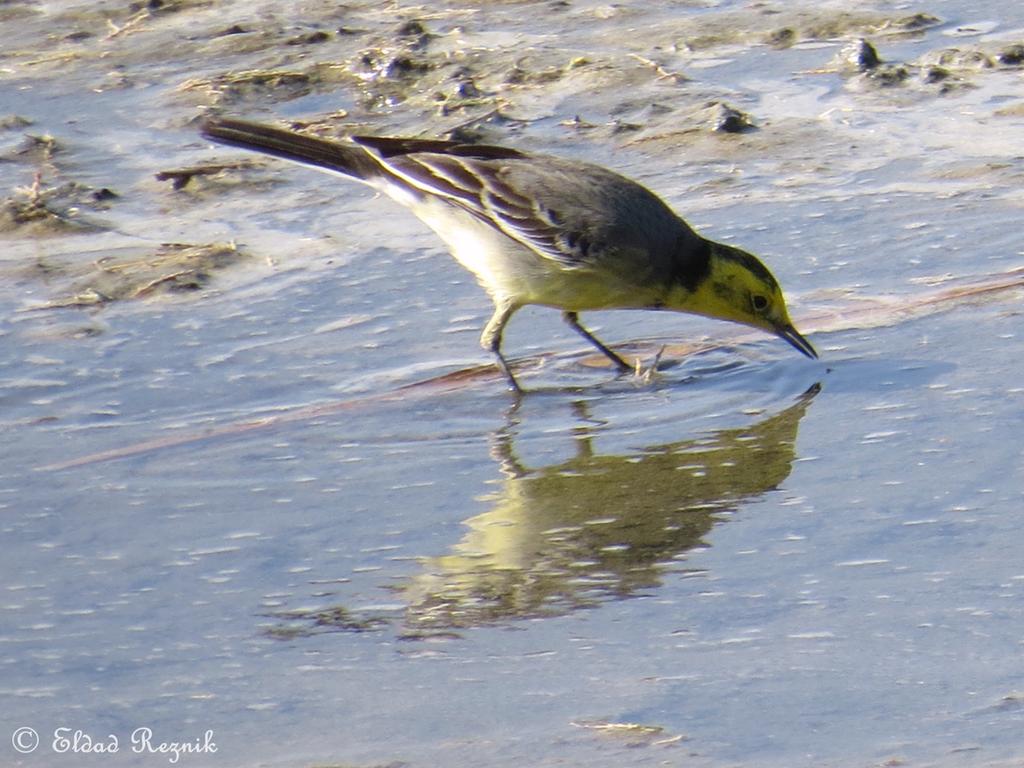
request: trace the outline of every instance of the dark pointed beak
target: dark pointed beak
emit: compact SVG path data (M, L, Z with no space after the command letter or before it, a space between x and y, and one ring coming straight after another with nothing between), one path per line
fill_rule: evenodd
M776 327L775 331L778 336L784 339L803 354L813 359L817 359L818 355L812 345L791 325L781 325Z

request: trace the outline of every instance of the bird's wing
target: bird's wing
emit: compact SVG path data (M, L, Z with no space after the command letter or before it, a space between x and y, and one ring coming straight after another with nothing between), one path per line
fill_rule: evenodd
M566 226L556 211L543 205L534 197L516 189L502 171L511 163L543 163L544 159L511 149L484 145L470 145L441 141L355 137L356 143L368 148L378 157L382 168L393 176L395 183L404 183L423 193L436 195L459 207L542 256L557 262L567 269L586 265L594 246L589 237Z
M204 136L218 142L257 151L359 179L371 185L392 184L421 195L434 195L446 200L536 253L568 269L593 266L610 252L602 229L617 210L597 205L602 215L594 215L595 206L579 204L602 183L594 183L594 173L609 174L601 180L605 186L627 184L634 196L641 189L594 166L582 166L499 146L466 144L455 141L353 136L352 143L340 142L255 123L227 118L210 118L201 129ZM570 177L583 177L565 194L566 170ZM553 166L561 167L561 176L553 185Z

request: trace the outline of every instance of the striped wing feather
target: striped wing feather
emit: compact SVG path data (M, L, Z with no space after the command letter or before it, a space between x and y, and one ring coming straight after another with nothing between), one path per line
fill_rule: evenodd
M507 148L428 140L358 137L356 142L371 149L380 159L382 168L401 182L409 184L423 192L440 196L544 257L554 260L566 267L580 267L586 260L590 249L587 239L564 229L556 212L540 206L531 198L519 192L504 179L501 172L508 162L530 158L525 153Z

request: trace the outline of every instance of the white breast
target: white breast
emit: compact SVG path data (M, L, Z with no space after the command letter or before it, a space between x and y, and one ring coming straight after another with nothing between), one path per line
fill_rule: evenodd
M560 270L554 265L545 264L546 260L472 215L437 198L427 197L409 206L413 213L438 234L459 263L473 274L484 289L493 297L507 297L521 304L538 303L537 289L550 282Z
M660 296L653 288L649 291L623 281L615 275L591 266L570 267L539 254L509 237L462 209L434 196L420 196L408 189L389 183L381 186L382 191L407 208L439 235L459 263L473 274L479 283L495 301L508 300L517 305L538 304L573 311L618 307L650 307Z

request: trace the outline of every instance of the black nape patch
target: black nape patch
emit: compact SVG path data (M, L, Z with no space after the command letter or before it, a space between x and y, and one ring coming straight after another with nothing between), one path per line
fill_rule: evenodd
M673 277L675 282L691 292L695 291L710 273L712 246L712 242L700 237L694 238L691 232L680 238L675 255Z

